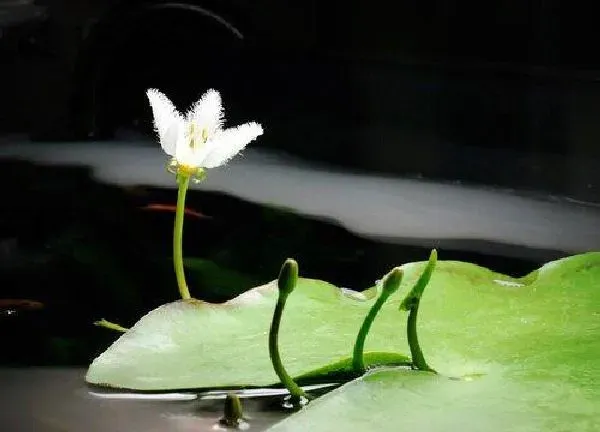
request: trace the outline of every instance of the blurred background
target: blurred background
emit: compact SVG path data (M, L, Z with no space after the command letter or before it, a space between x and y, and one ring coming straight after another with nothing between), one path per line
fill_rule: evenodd
M523 276L551 259L600 248L600 57L597 26L591 3L552 0L472 2L431 0L412 1L264 0L6 0L0 3L0 176L2 188L0 223L0 362L13 365L86 365L118 335L92 325L102 317L130 327L146 311L177 298L170 248L176 195L174 178L164 170L167 159L155 140L145 89L158 87L183 111L210 87L221 90L229 126L252 120L262 123L266 133L226 167L211 171L206 182L193 187L187 203L184 249L190 287L193 296L219 302L275 278L285 257L298 259L302 275L358 290L368 288L391 267L408 261L425 260L431 247L438 247L441 260L467 260L513 276Z

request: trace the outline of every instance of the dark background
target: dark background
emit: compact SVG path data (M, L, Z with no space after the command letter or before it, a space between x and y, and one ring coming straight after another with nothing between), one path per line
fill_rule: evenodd
M209 86L219 88L228 104L229 118L233 121L252 117L270 125L269 135L256 145L282 149L307 158L368 170L507 185L561 193L589 200L599 199L591 162L581 169L581 160L599 159L597 113L599 55L592 3L551 0L475 3L463 1L344 2L338 1L112 1L7 1L4 15L16 17L4 26L1 39L2 69L0 127L8 131L26 131L39 140L110 138L121 128L149 131L150 114L143 91L152 85L171 95L178 105L185 108ZM507 157L518 167L518 174L511 172ZM480 148L495 150L481 157Z
M8 141L25 139L43 146L54 141L100 146L126 133L152 138L151 114L143 91L157 86L184 109L210 87L221 90L231 124L255 119L267 126L267 132L252 148L275 150L340 169L398 177L481 185L599 203L600 55L593 3L548 0L514 2L372 1L135 1L47 0L0 3L0 128ZM0 163L2 189L0 298L4 298L0 327L5 341L0 360L12 364L86 364L116 336L90 324L101 316L130 326L147 310L174 299L175 290L169 255L173 214L143 210L148 203L174 203L174 191L148 186L122 188L97 182L86 167L52 166L5 158ZM305 274L357 289L367 287L393 264L426 258L429 246L392 244L361 238L329 221L310 219L279 208L259 205L219 193L193 192L187 205L209 209L210 218L188 218L185 237L203 239L186 247L186 256L203 258L188 269L195 295L218 302L275 277L281 261L290 255L298 259ZM442 256L446 259L464 259L518 276L565 252L554 249L541 254L500 253L491 246L486 253L456 247ZM43 304L41 308L14 299L32 299Z

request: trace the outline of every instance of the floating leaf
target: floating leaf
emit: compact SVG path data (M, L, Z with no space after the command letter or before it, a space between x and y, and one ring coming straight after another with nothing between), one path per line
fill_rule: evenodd
M315 401L304 410L284 420L272 428L272 432L309 430L314 431L376 430L381 431L411 430L428 432L467 431L598 431L600 425L600 253L589 253L549 263L533 273L534 277L515 279L483 272L465 264L440 262L421 304L419 324L419 334L424 351L439 375L399 368L376 370L331 392Z
M159 390L193 388L216 388L261 386L277 384L278 379L272 368L268 348L268 334L277 295L276 283L272 283L252 289L225 303L213 304L196 300L178 301L164 305L148 313L91 364L86 377L89 383L114 387L141 390ZM304 375L304 382L320 382L324 377L344 376L348 374L354 340L364 315L369 309L377 293L376 286L363 293L349 293L325 282L300 278L282 320L279 338L280 351L287 370L293 376ZM403 318L398 313L390 308L387 319L383 320L379 334L370 335L367 345L385 353L366 353L366 363L401 364L408 362L408 357L397 353L403 351L403 339L397 336ZM399 300L394 303L398 307Z
M598 343L600 295L596 287L600 278L600 254L589 253L552 263L537 271L534 277L515 279L468 263L439 261L421 305L419 321L420 343L432 367L443 375L458 376L475 373L490 373L510 367L527 371L529 366L544 373L555 373L581 367L581 363L560 363L550 353L569 353L574 359L582 356L590 363L589 350ZM146 315L92 363L86 378L89 383L141 390L261 386L279 383L268 356L268 332L277 294L276 285L271 283L251 290L223 304L211 304L198 301L179 301L162 306ZM324 371L332 377L348 368L356 333L379 290L374 287L362 293L347 292L320 280L300 279L283 317L280 333L280 352L290 375L318 381ZM366 355L367 363L402 363L405 357L392 354L406 352L406 314L398 311L401 300L423 271L425 262L402 265L404 276L401 288L383 307L373 325L366 344L366 350L382 353ZM401 406L405 401L400 398L396 405Z

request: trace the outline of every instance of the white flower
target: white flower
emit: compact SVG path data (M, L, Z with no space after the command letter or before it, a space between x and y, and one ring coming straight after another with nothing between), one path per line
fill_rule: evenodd
M172 103L166 96L156 89L148 89L147 94L153 113L155 129L159 137L161 146L166 153L174 159L173 164L179 169L183 169L191 173L198 169L221 166L238 153L250 142L264 132L260 124L253 122L227 129L223 129L223 110L219 92L212 89L208 90L190 109L185 115L178 112Z

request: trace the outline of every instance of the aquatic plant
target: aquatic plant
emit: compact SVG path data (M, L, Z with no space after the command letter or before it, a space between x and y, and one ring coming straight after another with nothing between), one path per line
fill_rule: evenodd
M283 385L286 387L290 394L290 405L294 407L302 406L307 401L308 397L305 391L290 377L283 364L280 356L278 338L280 325L283 312L288 296L292 293L297 283L298 277L298 265L296 261L292 259L287 259L282 266L278 279L278 295L269 332L269 353L274 370Z
M171 101L162 93L155 89L148 89L147 94L153 112L155 129L161 146L167 155L171 157L168 166L169 171L175 174L178 186L177 202L173 238L173 260L179 292L183 300L191 297L185 278L182 249L185 202L187 190L191 181L200 182L206 177L206 169L214 168L223 165L264 132L259 123L251 122L223 130L224 116L220 93L213 89L208 90L189 110L185 115L178 112Z
M427 262L409 263L394 268L375 285L361 292L335 287L327 282L299 277L298 262L289 258L283 263L277 280L248 290L225 303L213 304L191 298L183 270L182 244L184 200L190 181L202 181L206 169L223 164L263 132L255 122L223 131L221 102L217 92L210 90L183 117L158 90L148 90L161 146L170 157L169 170L175 174L179 185L172 253L181 300L163 305L145 315L130 330L102 319L95 324L124 333L89 366L86 379L89 384L134 390L226 389L281 385L288 390L293 407L304 406L309 397L302 386L329 382L346 383L275 426L273 430L349 430L396 430L400 424L411 430L577 430L597 430L595 419L600 418L599 312L600 253L581 254L548 264L521 278L512 278L472 264L437 260L437 250L432 250ZM222 426L237 427L244 425L240 399L232 392L226 399ZM397 351L403 324L410 357ZM426 361L420 336L435 369ZM407 294L402 298L395 294L403 288ZM423 304L421 322L416 321ZM408 312L405 321L399 312Z

